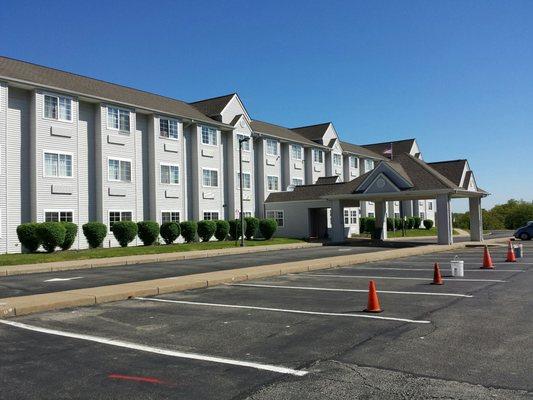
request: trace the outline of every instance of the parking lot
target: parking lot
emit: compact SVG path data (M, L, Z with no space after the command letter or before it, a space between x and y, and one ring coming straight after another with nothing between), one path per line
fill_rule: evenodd
M495 270L481 270L482 249L475 248L277 277L95 306L44 313L2 321L0 329L3 350L0 356L0 381L3 399L41 398L142 399L169 398L192 399L279 399L426 398L503 399L526 398L533 391L532 306L532 243L525 243L525 256L516 263L505 263L506 247L491 247ZM378 314L365 313L369 280L376 282L383 312ZM449 261L456 256L465 262L464 278L450 277ZM434 261L441 264L445 285L431 285Z

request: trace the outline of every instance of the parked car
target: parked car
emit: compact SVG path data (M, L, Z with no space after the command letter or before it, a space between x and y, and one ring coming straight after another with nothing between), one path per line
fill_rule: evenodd
M514 233L514 237L523 240L530 240L533 236L533 221L529 221L526 225L526 226L518 228Z

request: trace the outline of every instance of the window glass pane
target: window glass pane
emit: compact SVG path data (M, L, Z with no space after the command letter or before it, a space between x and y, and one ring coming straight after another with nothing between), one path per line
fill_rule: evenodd
M50 118L57 119L58 117L58 99L59 98L46 95L45 94L44 101L45 116L46 118Z
M165 119L160 119L160 136L167 137L169 137L169 121Z
M73 220L73 216L71 211L61 211L60 214L60 221L65 222L72 222Z
M57 154L45 153L45 175L48 176L54 177L58 175L58 156Z
M62 177L71 177L72 175L72 156L70 155L60 154L58 155L59 159L59 176Z
M59 213L57 212L45 212L45 221L48 222L58 222L59 220Z
M131 181L131 162L127 161L120 161L120 180L123 181L127 181L127 182Z
M70 121L71 119L71 99L63 97L59 97L59 119Z
M119 119L118 114L119 116L119 110L115 108L111 107L107 107L108 113L107 124L109 128L115 129L119 129Z
M203 144L216 145L217 141L216 130L213 128L206 127L202 127L202 142Z
M270 155L278 155L278 150L277 141L272 139L267 139L266 142L266 153Z
M120 110L120 128L119 126L120 131L130 132L130 111Z
M115 160L109 159L108 163L109 167L108 176L109 180L119 180L120 178L119 165L120 164L118 160Z
M291 148L292 158L297 160L301 160L302 158L302 147L297 145L291 145Z
M121 213L121 221L132 221L132 213L128 211Z

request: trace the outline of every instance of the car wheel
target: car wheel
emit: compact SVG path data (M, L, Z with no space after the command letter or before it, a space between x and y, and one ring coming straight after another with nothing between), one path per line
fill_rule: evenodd
M520 235L520 239L523 240L529 240L531 239L529 235L530 234L523 232L525 233L521 233Z

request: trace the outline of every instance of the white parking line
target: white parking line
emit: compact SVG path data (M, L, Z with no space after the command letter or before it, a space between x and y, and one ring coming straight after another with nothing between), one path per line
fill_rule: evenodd
M246 309L265 311L290 313L312 315L343 317L363 318L405 322L412 323L418 323L423 324L430 323L430 321L405 319L403 318L387 317L370 314L339 313L307 311L303 310L285 309L251 306L237 305L213 303L196 302L151 298L135 297L134 299L146 301L181 304L198 306L219 307L227 308Z
M361 267L358 266L354 267L342 267L338 269L346 269L351 268L349 269L364 270L384 270L407 271L434 271L434 268L407 268L385 267ZM494 269L486 270L477 268L479 269L465 269L465 271L469 272L480 272L484 273L489 272L525 272L525 270L500 270ZM440 267L441 272L445 272L446 268Z
M421 264L428 265L433 264L436 262L443 265L448 264L453 259L447 260L434 260L436 259L426 261L418 260L414 261L406 260L395 260L391 260L387 263L396 264ZM493 262L494 265L509 266L516 266L521 265L519 266L533 265L533 263L525 263L518 261L516 263L502 262ZM462 258L458 259L464 261L465 265L473 265L482 266L482 260L469 260Z
M345 289L333 288L311 287L294 286L276 285L250 284L228 284L228 286L242 286L246 287L269 288L291 289L300 290L329 291L340 292L350 292L367 293L369 289ZM459 297L472 298L472 295L449 293L442 293L420 292L400 291L396 291L378 290L378 293L383 294L394 294L417 295L442 296L455 297Z
M54 278L43 281L45 282L60 282L74 280L81 279L84 277L73 277L69 278Z
M377 276L371 276L349 275L323 274L310 274L301 273L297 274L289 274L295 276L300 276L323 277L344 278L365 279L379 279L402 280L412 280L429 281L430 279L426 278L404 277ZM483 282L497 282L501 283L508 282L504 280L484 279L474 279L454 278L449 279L444 279L448 282L460 281Z
M7 320L0 320L1 324L36 332L82 340L108 345L167 356L230 365L238 366L298 376L308 375L308 371L297 370L279 366L243 361L220 357L202 355L195 353L189 353L160 348L143 345L129 342L101 337L51 329L34 326Z

